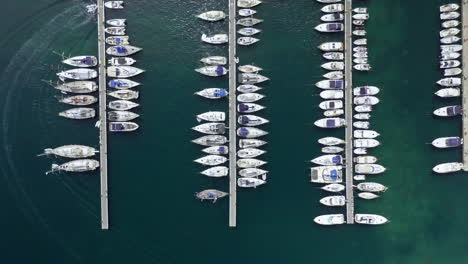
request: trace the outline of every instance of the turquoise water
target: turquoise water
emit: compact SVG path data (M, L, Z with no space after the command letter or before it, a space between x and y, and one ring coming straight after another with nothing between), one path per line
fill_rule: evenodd
M367 26L370 58L374 68L370 74L354 74L354 85L367 84L381 86L380 103L373 113L372 125L381 133L382 146L372 152L389 171L375 179L391 188L380 199L372 201L356 200L356 212L383 214L392 220L390 224L376 228L353 225L326 228L313 224L312 220L316 215L340 211L319 206L318 199L325 194L309 182L307 161L318 155L320 150L315 140L330 133L314 127L313 122L320 117L318 90L312 86L322 76L320 52L315 47L321 42L336 38L318 34L313 30L321 15L318 4L311 0L269 1L258 8L259 18L263 18L261 41L255 48L241 46L238 53L242 63L256 62L272 80L263 91L268 97L261 103L269 108L261 114L270 120L266 160L268 160L269 184L257 190L241 190L238 194L238 228L228 228L228 200L224 199L215 204L201 203L193 198L193 192L208 188L228 189L227 180L209 179L198 174L203 168L191 161L201 155L199 147L189 142L198 135L189 129L196 124L194 116L203 111L226 108L226 102L209 102L193 95L195 91L208 87L226 87L226 79L213 81L193 72L201 56L227 54L227 48L204 45L199 40L202 32L215 33L227 30L227 23L208 24L195 20L194 15L208 9L227 9L227 1L129 0L126 10L109 12L108 17L126 16L132 43L145 49L136 56L137 66L146 69L147 73L135 79L144 84L141 88L140 129L137 133L109 136L110 232L100 231L99 177L97 173L78 175L43 175L52 163L64 160L35 157L45 147L74 143L97 146L98 136L93 121L75 122L58 118L55 114L66 107L56 102L57 92L40 80L55 79L54 72L63 68L53 51L69 54L97 54L95 18L86 15L83 1L22 0L5 2L0 53L0 102L2 118L0 168L0 205L4 213L0 220L2 262L29 263L196 263L220 261L227 263L309 263L316 261L331 263L436 263L453 264L468 261L465 223L468 219L464 192L468 180L464 175L438 176L431 173L432 166L439 162L461 160L461 151L437 151L426 144L437 136L460 135L460 121L434 119L430 113L437 107L459 101L435 99L436 82L441 76L438 67L438 5L448 1L384 0L367 2L372 18Z

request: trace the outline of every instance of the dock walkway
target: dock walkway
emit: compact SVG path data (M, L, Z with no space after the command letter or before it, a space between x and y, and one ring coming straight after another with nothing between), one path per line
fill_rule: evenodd
M463 41L462 64L463 75L462 86L462 97L463 115L462 119L463 135L463 157L464 171L468 171L468 5L467 1L463 0L461 14L462 12L462 37Z

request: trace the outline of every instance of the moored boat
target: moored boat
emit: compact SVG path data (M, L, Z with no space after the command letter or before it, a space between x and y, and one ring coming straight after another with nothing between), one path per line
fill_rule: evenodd
M240 148L244 148L259 147L264 145L268 143L267 142L262 140L256 139L240 139L239 142L239 146Z
M131 132L137 130L139 127L140 126L136 123L132 122L109 122L109 131L112 132Z
M128 36L109 36L108 38L107 36L105 40L108 45L128 45L130 44Z
M75 95L77 96L72 96L60 98L59 101L61 103L70 104L68 105L84 106L93 104L97 102L98 100L95 96L87 95Z
M53 155L62 157L67 158L85 158L93 156L98 152L95 148L87 146L81 145L65 145L58 147L54 148L50 148L44 149L44 153L39 155L39 156L46 155Z
M229 94L228 93L225 89L217 88L208 88L204 89L195 93L196 94L203 97L210 99L217 99L225 97Z
M139 117L139 115L135 113L128 111L122 111L119 110L115 111L109 111L107 115L109 121L113 121L122 122L130 121Z
M374 225L379 225L387 223L388 221L389 220L384 217L379 215L371 214L355 214L355 222L359 224Z
M117 56L127 56L132 55L142 50L142 48L137 47L129 45L118 45L120 46L115 46L109 47L106 51L106 52L108 55Z
M202 35L201 40L204 42L211 44L223 44L228 42L228 35L226 34L218 34L207 36L209 35L203 34Z
M244 178L239 178L237 179L237 183L239 187L248 188L255 188L264 184L266 184L266 181L262 179L254 178L242 177Z
M458 147L462 145L463 143L463 139L460 137L455 137L441 137L434 140L433 140L431 144L435 147L438 148L447 148Z
M201 62L208 65L223 65L227 64L227 58L223 56L207 56L209 57L205 57L199 60L201 61Z
M60 84L56 85L58 86L53 86L57 89L63 92L80 93L78 94L89 93L96 91L97 91L98 87L95 81L74 81Z
M253 113L261 110L265 108L265 107L258 104L252 103L240 103L242 104L238 104L237 109L238 112L243 113Z
M228 195L228 193L213 189L209 189L196 193L195 194L196 198L197 198L203 201L204 200L213 200L213 202L214 202L218 201L216 200L222 198Z
M226 116L225 112L219 111L211 111L207 112L197 115L197 120L198 122L202 121L217 122L221 122L225 121Z
M360 198L369 200L378 198L379 196L373 193L369 192L360 192L359 194L358 192L358 197L360 197Z
M223 11L219 11L214 10L210 11L209 11L199 14L197 17L203 20L211 22L214 22L222 20L226 17L226 15Z
M447 162L449 163L444 163L436 165L433 169L434 172L442 174L456 172L462 170L464 166L463 163L457 162Z
M127 79L113 79L109 81L108 85L110 88L121 89L129 89L137 86L141 84L140 83Z
M340 183L343 181L343 177L342 166L320 166L316 167L311 167L311 182L318 183Z
M365 182L363 183L359 183L357 186L358 190L366 192L383 192L387 190L388 188L385 186L379 183L371 182Z
M195 160L194 161L203 165L212 166L216 166L226 162L227 160L227 158L223 156L217 155L207 155L205 156Z
M229 168L225 166L216 166L207 169L201 172L200 173L209 177L224 177L228 175Z
M202 152L204 152L208 154L219 155L225 155L229 153L229 148L226 146L212 146L210 147L209 147L202 149Z
M322 128L337 128L341 127L345 125L345 119L341 118L322 118L324 119L320 119L314 122L315 125Z
M332 146L341 144L345 144L345 141L342 139L334 137L323 137L325 138L320 138L318 141L318 143L323 144L321 145Z
M96 160L90 159L78 159L80 160L75 160L64 163L59 165L57 164L52 164L51 170L45 173L47 174L58 171L75 172L85 172L92 171L98 168L100 163Z
M252 158L247 158L249 159L238 159L237 162L237 166L240 168L252 168L259 167L267 163L267 162L260 160Z
M345 186L341 184L337 183L334 183L326 185L322 187L321 188L321 189L326 191L336 193L336 192L340 192L344 190L345 190Z
M109 108L115 110L121 110L125 111L139 106L139 104L126 100L116 100L114 101L110 101L108 105Z
M98 74L96 70L90 69L80 68L76 68L78 69L73 69L57 73L57 76L61 79L84 80L87 80L96 78Z
M219 146L224 144L228 141L226 137L225 136L217 135L208 135L196 139L191 141L196 144L198 144L204 146Z
M346 202L345 196L341 195L338 195L334 196L328 196L321 199L320 198L320 203L324 205L333 207L340 206L344 206Z
M267 135L269 133L265 131L257 128L251 127L241 127L237 129L237 134L239 137L248 138L255 138Z
M107 67L107 76L111 77L122 78L126 78L133 77L140 74L144 72L144 70L135 67L129 66L111 66Z
M326 215L321 215L314 218L314 222L321 225L335 225L344 224L345 222L344 215L342 214L330 214Z
M95 67L97 64L97 58L94 56L76 56L63 60L62 62L65 64L76 67Z
M58 114L60 116L71 119L77 119L77 120L94 118L95 116L95 110L92 108L81 107L77 108L74 108L63 111Z

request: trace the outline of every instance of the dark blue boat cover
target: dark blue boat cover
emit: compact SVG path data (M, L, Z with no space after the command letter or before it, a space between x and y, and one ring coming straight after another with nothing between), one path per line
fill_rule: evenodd
M367 95L368 89L364 87L361 87L359 90L359 94L362 95Z
M459 137L455 138L450 138L446 140L447 147L448 146L453 147L460 146L461 144L461 138L457 138Z
M341 156L339 155L332 157L332 163L335 164L340 164L341 162Z
M241 104L238 105L238 108L239 112L243 112L249 110L249 107L246 105L241 103Z
M326 122L326 127L335 127L335 120L333 119L327 119Z
M462 113L462 107L460 106L452 106L447 108L447 112L448 116L450 116L461 115Z
M246 116L242 115L244 116L241 116L240 120L240 124L244 125L249 123L250 119Z
M120 123L112 123L111 126L112 130L117 131L123 130L126 128Z
M221 66L217 66L216 71L216 73L218 76L223 75L224 71L223 72L223 67Z
M116 46L116 49L118 53L126 53L127 52L126 48L125 48L121 46Z
M248 129L246 128L240 128L239 131L239 136L245 137L246 136L249 134L248 131Z

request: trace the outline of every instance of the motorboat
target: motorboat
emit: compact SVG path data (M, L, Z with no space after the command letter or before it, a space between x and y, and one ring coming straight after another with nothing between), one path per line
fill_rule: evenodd
M321 215L314 218L314 222L321 225L336 225L343 224L345 223L345 219L343 214L330 214L326 215Z
M442 27L444 28L448 28L457 27L461 24L460 23L458 20L447 20L442 23Z
M228 93L225 89L217 88L208 88L204 89L195 93L196 94L203 97L210 99L217 99L225 97L229 94Z
M336 146L326 146L322 148L321 151L326 154L333 154L340 153L344 151L344 148Z
M123 122L130 121L139 117L139 115L135 113L128 111L122 111L119 110L115 111L109 111L107 115L108 120L110 121Z
M379 93L380 89L374 86L364 86L360 87L357 87L353 89L353 95L358 96L370 96L375 95Z
M354 175L353 178L355 181L364 181L366 178L366 176L364 175Z
M327 154L329 155L323 155L313 159L310 161L312 162L319 165L328 166L339 165L343 164L344 161L343 156L339 155L331 154Z
M106 25L107 24L111 26L118 27L125 26L126 24L126 19L110 19L106 21Z
M343 127L345 124L345 119L341 118L322 118L324 119L320 119L314 122L315 125L322 128L336 128Z
M358 192L358 197L362 198L363 199L369 200L378 198L379 196L373 193L369 192L360 192L359 194Z
M448 60L446 61L440 61L440 67L441 69L445 69L457 67L461 65L461 62L458 60Z
M323 69L335 71L336 70L344 70L344 62L340 61L333 61L322 64L321 66Z
M332 22L343 21L344 19L344 15L341 13L333 13L329 14L326 14L321 17L321 21L326 22Z
M205 57L199 60L203 63L209 65L223 65L227 64L227 58L223 56L208 56L210 57Z
M358 20L368 20L369 18L369 14L365 13L360 13L358 14L354 14L352 17L353 19Z
M108 55L117 56L129 56L134 54L142 50L142 48L137 47L129 45L118 45L120 46L115 46L109 47L106 51L106 52Z
M125 35L126 28L124 27L106 27L104 31L108 34L112 35L116 35L121 36Z
M355 172L361 174L379 174L385 172L386 169L381 165L377 164L355 164Z
M443 98L459 97L461 93L460 90L460 88L443 88L434 93L436 95Z
M257 11L252 9L239 9L238 12L239 16L243 16L245 17L247 16L251 16L257 13Z
M107 68L107 76L109 77L126 78L133 77L140 74L144 72L144 70L135 67L129 66L110 66L108 67Z
M104 3L104 5L106 8L113 9L123 9L124 7L124 1L108 1Z
M216 166L226 162L227 160L227 158L223 156L217 155L209 155L205 156L195 160L194 161L203 165L212 166Z
M358 36L365 36L367 34L366 30L353 30L352 33L353 35Z
M258 0L238 0L237 2L237 6L241 8L251 8L256 6L262 3L262 1Z
M213 146L209 147L202 149L202 152L209 154L216 155L226 155L229 153L229 149L228 146Z
M323 80L318 82L317 81L316 85L318 88L325 89L343 89L344 87L344 81L342 80Z
M451 68L449 69L444 69L444 76L447 76L445 77L460 75L462 73L462 69L460 68Z
M242 169L238 171L239 176L244 177L248 177L252 178L253 177L259 177L268 173L268 171L257 168L245 168L247 169Z
M367 148L354 148L353 151L354 154L359 155L367 155Z
M370 193L377 192L385 192L388 188L385 186L379 183L371 182L362 182L364 183L360 183L357 185L357 189L364 192L372 192Z
M251 45L261 40L253 37L239 37L237 40L237 44L245 46Z
M73 69L57 73L57 76L62 79L82 80L87 80L96 78L98 74L96 70L92 69L78 68L77 69Z
M378 140L374 139L371 139L366 138L362 139L354 139L353 142L353 146L357 148L372 148L376 147L380 145L380 143Z
M127 100L137 99L139 97L139 93L138 91L128 90L118 90L108 93L108 95L118 99Z
M321 199L320 198L320 203L324 205L333 207L338 206L344 206L346 202L346 200L345 196L341 195L337 195L339 196L328 196Z
M441 55L440 59L443 60L449 60L458 59L461 55L460 53L456 52L442 52Z
M316 30L320 32L342 32L344 29L344 24L342 23L322 23L315 27Z
M204 42L211 44L223 44L228 42L228 35L226 34L218 34L207 36L209 35L203 34L202 35L201 40Z
M455 136L456 137L441 137L434 140L433 140L431 144L435 147L438 148L449 148L458 147L462 145L463 143L463 139Z
M256 93L243 93L238 95L237 98L238 101L244 103L248 103L255 102L265 97L264 95Z
M354 40L353 44L356 45L367 45L367 39L365 38L362 38Z
M247 28L242 28L238 30L238 32L240 35L247 36L252 36L257 34L261 32L261 31L262 30L251 27L245 27Z
M343 52L326 52L322 55L325 59L330 60L334 60L339 61L344 59L344 55Z
M237 109L238 112L243 113L253 113L261 110L265 108L265 107L258 104L252 103L240 103L242 104L238 104Z
M214 77L222 76L227 74L228 72L228 71L225 67L218 65L216 66L205 66L194 70L197 72L207 76Z
M451 44L459 42L461 39L460 37L456 36L448 36L450 37L445 37L440 39L440 42L444 44Z
M99 100L94 96L88 95L76 95L74 96L64 97L59 99L59 102L61 103L70 104L68 105L83 106L90 105L95 103Z
M226 116L225 112L217 111L208 111L210 112L205 112L201 114L197 115L197 117L196 117L198 122L202 121L215 122L221 122L225 121L226 117Z
M244 65L238 66L238 70L244 73L256 73L263 70L263 68L253 65L251 65L247 64L249 65Z
M358 96L353 98L353 103L356 105L375 105L379 103L379 99L377 97L373 96L369 96L365 95L367 96Z
M109 108L115 110L120 110L124 111L132 109L139 106L139 104L130 101L124 100L117 100L113 101L110 101L108 105Z
M344 5L340 3L337 3L333 4L327 5L321 8L321 11L325 13L336 13L344 11Z
M323 137L325 138L320 138L317 143L328 146L332 146L336 145L345 144L345 141L342 139L334 137Z
M89 108L81 107L79 108L74 108L63 111L58 114L60 116L71 119L76 119L80 120L81 119L85 119L94 118L95 116L95 111L93 108Z
M67 158L85 158L93 156L98 152L95 148L87 146L81 145L65 145L55 148L50 148L44 149L44 153L43 154L39 154L38 156L47 155L53 155L62 157Z
M436 166L433 169L434 172L442 174L446 173L450 173L455 172L462 170L464 166L463 163L457 162L450 162L448 163L443 163Z
M252 115L240 115L238 118L238 122L240 125L247 126L255 126L262 125L270 122L266 119L258 116Z
M355 214L355 222L359 224L374 225L379 225L387 223L389 221L384 217L379 215L371 214Z
M319 49L323 51L343 51L344 47L343 43L341 42L325 42L318 46Z
M255 188L262 185L266 183L266 181L262 179L254 178L249 178L245 177L243 178L239 178L237 179L237 183L239 187L248 188Z
M242 73L238 74L238 82L242 84L255 84L267 81L269 80L269 78L264 76L257 73Z
M334 183L326 185L322 187L321 188L321 189L326 191L335 193L340 192L345 190L345 186L341 184L337 183Z
M239 147L242 148L256 148L264 145L268 143L267 142L262 140L256 139L240 139L239 142Z
M62 62L65 64L76 67L85 67L83 68L90 67L95 67L97 64L97 58L94 56L76 56L63 60Z
M320 166L316 167L311 167L311 182L318 183L340 183L343 181L343 177L342 166Z
M50 171L46 172L46 174L52 173L57 171L76 172L85 172L92 171L98 168L100 163L96 160L92 159L77 159L79 160L75 160L64 163L59 165L57 164L52 164L51 169Z
M228 195L228 193L213 189L209 189L201 192L195 193L196 198L202 200L200 201L207 200L213 200L213 203L217 201L217 199L223 198L224 197Z
M262 166L266 164L267 162L260 160L252 158L247 158L249 159L238 159L237 162L237 166L240 168L253 168Z
M443 12L449 12L458 10L460 6L458 4L452 3L451 4L447 4L443 5L440 6L440 10L441 14Z
M107 36L105 40L108 45L128 45L130 44L128 36L109 36L108 38Z
M89 93L97 91L98 87L95 81L75 81L59 84L53 87L63 92L78 93L78 94Z
M363 26L365 25L365 21L367 20L358 20L354 19L352 22L354 25L359 26Z
M240 158L254 158L264 154L266 151L254 148L242 148L244 149L240 149L237 153L237 156Z
M344 96L344 94L342 90L325 90L320 93L320 97L323 99L342 99Z
M357 46L352 49L354 53L355 52L366 52L368 51L367 47L363 46Z
M463 47L463 45L459 44L448 44L446 45L440 45L440 48L442 52L457 52L462 51Z
M241 127L237 129L237 134L239 137L248 138L255 138L267 135L269 133L265 131L257 128L251 127Z
M460 17L460 13L455 11L451 11L453 12L445 12L440 14L440 19L443 20L449 20L458 19L456 18Z
M241 18L237 20L236 24L239 25L247 27L251 27L264 21L263 19L253 18L255 17L247 17L245 18Z
M362 120L369 120L371 116L371 114L369 113L358 113L353 116L355 119Z
M109 81L108 85L110 88L121 89L129 89L137 86L141 84L140 83L127 79L113 79Z
M136 61L135 59L128 57L112 57L112 58L108 60L108 63L113 66L129 66L135 63Z
M333 110L328 110L324 111L324 116L327 117L335 117L340 116L344 114L344 110L342 109L331 109Z
M319 108L323 109L321 110L339 109L343 108L343 101L339 100L326 100L328 101L324 101L319 104Z
M209 177L224 177L228 175L229 169L228 167L224 166L215 166L202 171L200 173Z
M225 19L226 15L223 11L219 11L213 10L214 11L209 11L199 14L197 17L201 19L206 21L213 22L219 21Z
M360 71L367 71L371 70L372 66L371 68L370 64L366 63L361 63L363 64L357 64L353 66L354 69Z
M191 128L198 132L206 134L213 134L211 135L220 134L224 134L226 129L225 125L224 123L220 123L211 122L207 123L204 123Z
M376 138L381 135L379 133L373 130L353 130L353 137L356 138L367 138L371 139Z
M377 162L377 158L374 156L366 155L364 156L357 156L352 160L356 163L361 164L373 164Z
M357 122L353 122L353 127L360 129L369 129L370 125L371 124L367 121L355 121Z
M335 80L339 80L344 78L344 73L341 71L330 71L332 72L328 72L322 76L328 79Z
M354 8L352 11L355 13L360 14L364 14L368 12L368 9L365 7L356 7L358 8Z
M439 108L435 110L434 110L433 114L437 116L443 117L452 116L462 115L463 111L462 106L458 105L453 105L455 106L448 106Z
M372 110L372 105L358 105L356 106L355 106L354 110L357 112L361 113L366 112L371 112Z
M219 146L224 144L227 142L227 138L225 136L217 135L208 135L196 139L191 141L196 144L198 144L204 146Z
M355 52L354 54L353 52L353 57L356 58L368 58L368 53L366 52Z
M249 84L245 84L247 85L241 85L237 87L237 91L244 93L254 93L264 88L255 85Z

